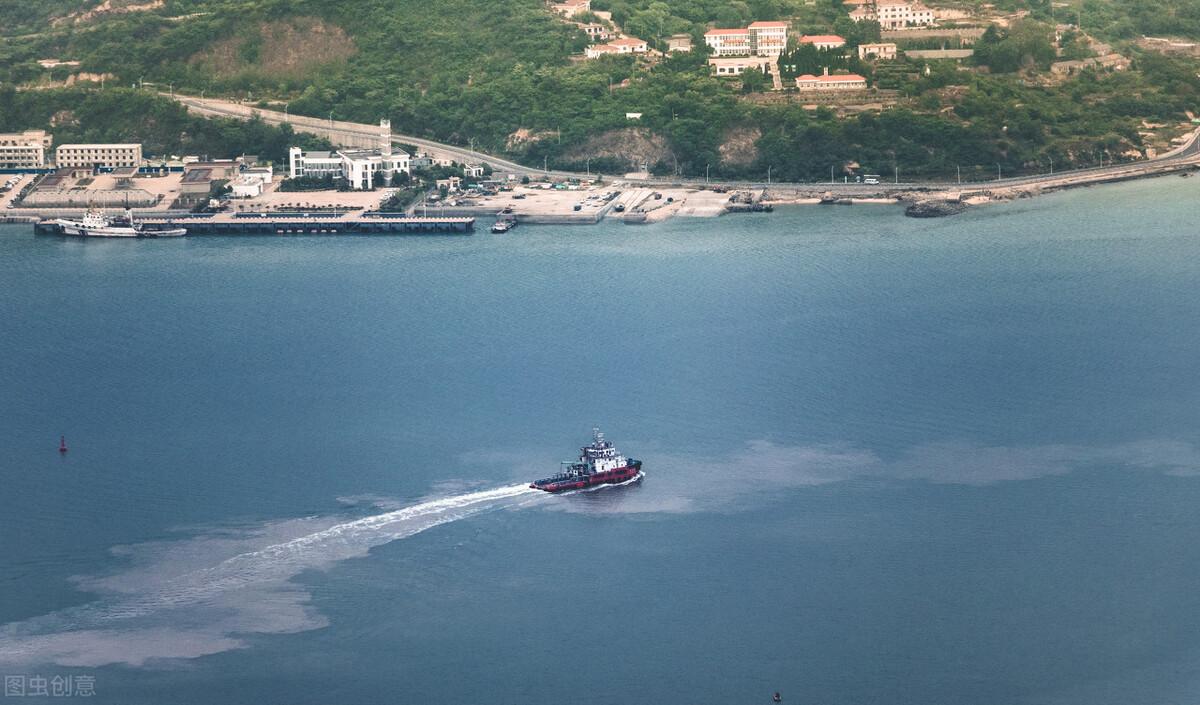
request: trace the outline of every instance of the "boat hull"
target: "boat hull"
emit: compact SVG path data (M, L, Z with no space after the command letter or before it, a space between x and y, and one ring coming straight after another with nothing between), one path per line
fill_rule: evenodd
M88 227L71 220L60 219L55 221L63 235L98 238L144 238L167 237L180 237L186 235L186 228L146 229L137 229L130 227Z
M563 479L552 478L536 481L530 484L530 488L553 493L583 489L608 484L621 484L637 478L640 474L642 465L641 461L633 461L629 465L607 471Z

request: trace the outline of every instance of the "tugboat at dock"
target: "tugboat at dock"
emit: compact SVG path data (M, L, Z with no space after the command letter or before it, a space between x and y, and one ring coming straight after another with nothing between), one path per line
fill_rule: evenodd
M593 428L593 441L590 445L582 447L578 461L563 461L563 472L550 477L534 481L529 487L549 492L557 492L584 488L606 484L618 484L641 478L642 461L622 456L610 441L606 440L598 428Z

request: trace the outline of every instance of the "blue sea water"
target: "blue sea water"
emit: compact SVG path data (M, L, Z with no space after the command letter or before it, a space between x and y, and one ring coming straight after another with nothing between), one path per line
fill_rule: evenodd
M905 219L895 207L805 208L644 226L534 227L468 237L201 237L172 241L98 242L36 237L24 226L0 226L0 673L18 677L93 677L97 703L753 703L781 690L785 702L1127 705L1188 702L1200 688L1200 249L1196 180L1167 178L1046 196L932 221ZM647 469L642 484L554 498L522 489L586 443L595 424Z

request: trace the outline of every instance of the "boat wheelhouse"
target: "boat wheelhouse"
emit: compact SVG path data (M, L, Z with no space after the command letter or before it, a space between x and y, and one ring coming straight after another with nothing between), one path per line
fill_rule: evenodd
M623 456L598 428L593 428L593 443L580 448L580 457L576 460L563 462L561 472L553 476L535 481L529 486L532 488L552 492L579 489L605 484L618 484L638 479L642 476L641 470L642 461Z

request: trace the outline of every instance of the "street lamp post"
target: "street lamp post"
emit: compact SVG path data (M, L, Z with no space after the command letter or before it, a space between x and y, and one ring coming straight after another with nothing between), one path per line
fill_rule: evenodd
M1050 168L1050 175L1054 175L1054 164L1052 156L1048 156Z
M834 182L834 170L835 166L831 164L830 173L830 184L832 185Z
M961 185L961 167L960 165L956 165L957 181L957 183Z
M769 186L771 183L771 169L772 169L771 165L768 165L767 176L767 182Z
M998 174L997 180L1001 180L1002 178L1002 171L1001 164L997 162Z
M333 128L333 111L330 111L329 116L329 126L332 131Z
M587 176L590 182L590 157L585 160L586 164L585 165Z
M709 177L710 169L710 164L706 163L706 183L707 185L710 181Z

